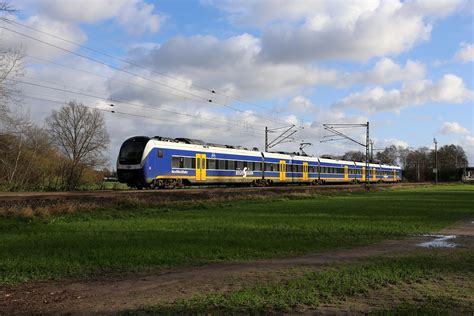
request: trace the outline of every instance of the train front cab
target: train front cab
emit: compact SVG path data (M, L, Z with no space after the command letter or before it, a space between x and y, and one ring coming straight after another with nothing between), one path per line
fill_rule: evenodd
M131 187L139 188L140 189L147 185L146 184L143 168L143 156L145 148L150 139L149 137L141 136L137 136L127 139L121 146L117 162L117 173L118 181L126 184Z

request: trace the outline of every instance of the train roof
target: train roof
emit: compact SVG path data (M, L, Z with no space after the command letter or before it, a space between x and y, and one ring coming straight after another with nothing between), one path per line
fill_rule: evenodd
M166 146L176 149L193 148L205 152L231 153L236 154L246 155L254 157L261 157L263 153L265 158L288 159L288 156L301 161L318 161L322 163L325 163L365 167L365 162L358 162L310 156L304 155L300 155L299 153L283 152L261 152L255 147L251 150L241 146L221 145L223 144L207 143L201 140L186 138L172 138L156 136L149 139L154 143L155 146L161 143L166 143ZM369 167L376 167L396 169L401 169L400 167L391 165L370 163Z

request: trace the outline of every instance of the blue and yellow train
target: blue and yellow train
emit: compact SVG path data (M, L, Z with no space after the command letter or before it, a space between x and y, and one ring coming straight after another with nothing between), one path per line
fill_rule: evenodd
M207 143L197 140L182 138L151 137L137 136L126 140L121 147L117 163L118 180L138 189L147 188L169 188L179 186L205 184L244 184L260 186L291 183L314 184L337 183L352 183L365 182L367 177L370 182L397 182L401 180L401 168L397 166L378 164L370 164L368 171L364 162L345 161L306 156L294 153L272 152L262 152L255 148L251 150L241 147Z

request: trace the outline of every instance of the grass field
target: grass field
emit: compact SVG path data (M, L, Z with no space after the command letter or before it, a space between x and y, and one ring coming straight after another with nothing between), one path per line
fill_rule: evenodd
M69 215L49 216L41 218L7 217L0 218L0 283L15 283L36 280L59 279L67 277L84 277L96 273L130 271L199 265L212 262L233 261L242 261L260 258L279 257L318 252L339 248L348 248L413 234L434 232L456 221L473 215L474 186L457 185L433 187L316 197L297 200L252 201L214 204L180 205L153 208L107 209L90 212L86 210Z
M312 272L285 282L256 285L222 294L212 294L141 309L129 314L145 314L159 312L165 314L197 314L211 311L217 314L247 314L291 312L298 311L305 312L326 304L338 304L340 308L346 305L357 308L369 296L380 305L391 308L375 310L374 314L388 315L393 314L422 314L426 315L451 314L470 314L474 308L472 297L474 287L474 252L466 250L434 250L388 258L380 257L326 269L321 272ZM402 302L394 302L396 299Z

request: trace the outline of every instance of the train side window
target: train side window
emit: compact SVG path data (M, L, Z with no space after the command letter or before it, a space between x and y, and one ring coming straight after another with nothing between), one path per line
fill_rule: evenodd
M257 171L261 171L261 162L254 162L254 170Z
M217 168L220 170L225 170L226 168L226 161L224 160L218 160Z
M211 169L212 170L216 169L216 160L214 159L207 159L207 169Z
M158 149L157 152L157 157L159 158L163 158L163 156L164 154L162 149Z
M237 169L239 170L243 170L244 166L244 162L242 161L236 161L236 171Z
M179 168L179 158L181 157L172 157L172 168Z
M230 170L235 170L235 161L231 160L226 161L228 162L228 165L227 169Z
M194 165L193 160L194 159L196 158L185 157L187 158L184 158L184 168L191 169L192 169Z

